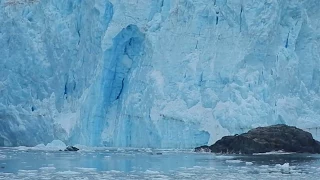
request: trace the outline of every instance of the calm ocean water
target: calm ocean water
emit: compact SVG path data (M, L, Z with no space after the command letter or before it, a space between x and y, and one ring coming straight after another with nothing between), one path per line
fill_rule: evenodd
M234 156L217 155L209 153L194 153L190 150L163 150L141 149L106 149L100 148L80 150L79 152L66 152L39 150L22 147L18 148L0 148L0 180L5 179L13 180L16 179L72 179L76 180L109 179L200 179L279 179L301 179L316 180L320 178L320 156L307 154L285 154L281 153L261 154L249 156L238 155Z

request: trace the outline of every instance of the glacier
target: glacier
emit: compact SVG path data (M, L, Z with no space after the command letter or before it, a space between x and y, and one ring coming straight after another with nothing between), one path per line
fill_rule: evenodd
M311 132L316 139L320 140L320 98L319 94L320 68L320 0L315 0L0 0L0 146L32 146L58 139L68 144L81 144L89 146L136 147L163 148L190 148L201 145L213 143L224 135L241 133L255 127L281 123L293 125Z

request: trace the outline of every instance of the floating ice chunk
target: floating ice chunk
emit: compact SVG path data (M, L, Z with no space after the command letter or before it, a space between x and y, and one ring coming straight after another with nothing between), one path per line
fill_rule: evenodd
M38 171L36 170L19 170L18 173L19 176L35 176L36 175Z
M81 174L79 172L71 171L59 171L61 172L57 172L57 174L62 175L76 175Z
M34 147L36 148L43 148L47 147L43 144L39 144Z
M121 148L118 148L117 151L120 152L125 152L125 150Z
M246 162L246 165L253 165L253 163L251 162Z
M98 170L95 168L85 168L77 167L79 168L75 168L77 169L84 172L90 172Z
M269 165L263 165L259 166L262 168L269 168Z
M158 171L146 170L145 173L148 174L159 174L159 172Z
M52 142L47 144L46 146L43 144L39 144L32 148L32 149L37 150L63 150L67 147L65 143L60 140L53 140Z
M22 151L24 151L30 149L29 147L23 146L19 146L15 149Z
M48 148L49 147L55 148L64 149L66 148L66 144L60 140L54 140L50 143L48 143L46 147Z
M285 173L289 173L292 168L292 166L291 168L289 163L284 163L283 165L279 164L277 164L276 163L275 168L280 170L280 171Z
M283 151L279 150L281 151L274 151L263 153L253 153L253 155L280 155L289 154L293 154L296 152L287 152Z
M240 163L244 161L238 160L226 160L227 163Z
M236 157L232 156L215 156L216 159L223 159L221 160L228 159L233 159Z
M36 150L46 150L47 149L45 145L43 144L40 144L36 145L36 146L31 148L31 149Z
M145 152L147 152L151 153L153 151L149 148L145 148Z
M290 164L288 163L284 163L283 165L280 164L276 164L275 167L279 168L286 169L290 167Z
M0 154L0 159L4 159L8 156L2 154Z
M186 177L192 177L192 174L190 173L182 172L177 173L181 176Z
M111 170L107 172L114 173L121 173L121 171L114 170Z

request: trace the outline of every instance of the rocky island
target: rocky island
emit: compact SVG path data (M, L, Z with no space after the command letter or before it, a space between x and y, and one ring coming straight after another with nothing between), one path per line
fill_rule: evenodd
M296 127L282 124L263 127L259 127L251 130L245 133L239 135L229 136L224 136L214 144L210 146L202 146L195 148L195 152L204 152L223 153L230 154L243 154L264 153L274 151L294 152L299 153L320 153L320 142L314 139L313 138L312 134Z

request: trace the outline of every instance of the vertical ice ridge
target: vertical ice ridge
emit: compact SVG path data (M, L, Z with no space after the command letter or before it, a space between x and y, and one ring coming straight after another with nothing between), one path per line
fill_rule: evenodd
M108 128L108 121L106 111L111 105L121 100L123 92L125 91L128 80L128 74L131 68L137 66L136 64L143 49L144 40L144 36L135 25L128 25L127 27L123 28L113 40L113 46L104 52L104 60L101 75L93 85L94 88L90 89L90 94L87 98L87 105L94 104L94 106L86 106L84 107L87 113L82 115L80 123L80 128L75 131L75 135L79 133L83 133L82 141L87 144L94 145L101 145L101 134L104 128Z

